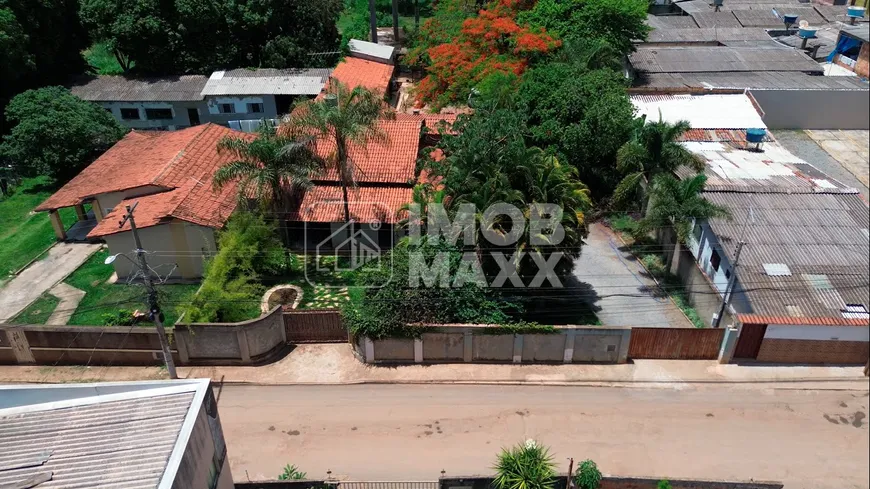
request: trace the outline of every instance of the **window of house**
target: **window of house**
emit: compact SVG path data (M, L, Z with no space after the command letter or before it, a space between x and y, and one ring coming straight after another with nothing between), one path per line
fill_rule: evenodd
M263 113L264 111L264 104L262 103L248 103L247 105L247 109L248 113Z
M171 109L146 109L146 119L151 120L159 120L172 119L173 117Z
M220 113L225 114L231 114L235 113L235 107L233 103L222 103L218 105L219 111Z
M140 120L140 114L138 109L134 108L120 108L121 118L124 120Z
M721 261L721 257L720 256L716 250L713 250L711 255L710 262L714 271L718 271L720 266Z

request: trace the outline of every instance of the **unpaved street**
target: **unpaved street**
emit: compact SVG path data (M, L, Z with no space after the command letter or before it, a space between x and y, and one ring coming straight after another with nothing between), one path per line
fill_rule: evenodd
M235 480L275 478L285 464L293 463L313 478L324 477L329 469L335 477L357 480L435 480L443 468L450 476L488 473L499 448L531 437L550 446L562 471L567 469L567 457L594 459L605 473L623 475L782 480L788 489L828 489L867 488L870 476L867 392L742 389L714 386L683 390L579 387L435 385L356 385L352 386L225 386L219 396L219 409Z

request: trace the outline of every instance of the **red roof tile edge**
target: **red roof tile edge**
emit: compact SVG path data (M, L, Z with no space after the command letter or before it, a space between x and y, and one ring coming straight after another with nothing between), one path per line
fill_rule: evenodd
M744 324L791 325L811 325L834 326L870 326L870 320L860 319L853 319L829 317L800 317L778 316L770 316L751 314L738 314L737 317L740 322Z

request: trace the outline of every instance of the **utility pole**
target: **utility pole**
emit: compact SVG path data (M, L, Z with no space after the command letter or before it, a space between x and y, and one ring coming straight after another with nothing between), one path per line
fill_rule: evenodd
M377 20L375 0L369 0L370 20L371 38L371 42L377 44L378 40L377 35Z
M739 260L742 249L745 243L744 241L738 242L735 254L735 258L732 270L731 276L727 284L722 303L718 313L715 317L713 327L717 329L720 325L721 319L730 300L733 292L733 288L736 281L737 272L737 268L739 264Z
M148 299L151 320L155 323L167 370L171 379L178 379L175 366L167 339L166 333L164 328L162 314L158 302L157 292L152 281L149 269L146 262L145 253L140 240L133 215L134 211L138 205L138 201L131 206L127 205L126 208L127 213L119 223L119 228L123 227L125 223L129 221L136 248L135 250L145 285L148 291Z
M393 44L398 46L399 38L400 35L399 30L399 21L398 4L398 0L392 0L392 15L393 25L394 39Z

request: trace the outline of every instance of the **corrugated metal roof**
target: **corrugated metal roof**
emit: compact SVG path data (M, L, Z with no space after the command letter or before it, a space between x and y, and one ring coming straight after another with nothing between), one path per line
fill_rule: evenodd
M870 42L870 24L866 23L860 23L862 24L850 25L843 25L840 29L842 33L846 34L851 37L858 39L864 42Z
M868 83L856 77L836 76L819 76L800 73L770 72L747 72L741 73L719 72L709 73L644 73L633 82L636 87L667 89L694 88L699 89L770 89L777 90L782 89L805 90L868 90Z
M868 207L858 194L742 193L713 191L703 193L713 203L727 207L732 212L732 221L717 219L710 222L711 228L719 239L722 252L732 261L737 241L746 242L740 257L739 280L754 314L777 316L792 316L799 310L803 316L841 318L846 304L870 304L870 244L860 229L868 225ZM767 263L785 264L792 273L788 276L770 276L763 266ZM817 287L815 282L805 277L823 275L830 289Z
M236 69L228 71L216 71L209 78L201 92L202 96L239 95L318 95L328 80L331 70L323 68L313 68L311 69Z
M358 55L365 58L375 58L391 64L395 50L393 46L384 45L355 39L348 41L348 45L351 55Z
M732 12L743 27L785 28L784 21L771 10L777 6L766 6L768 7L751 10L733 10ZM812 25L817 26L826 22L824 19L816 10L811 7L778 6L777 12L780 16L788 14L798 15L799 20L806 20Z
M846 17L847 5L813 5L816 11L829 22L848 22L849 18ZM865 14L864 18L859 20L859 22L868 22L870 19Z
M688 16L676 15L660 16L648 15L647 20L647 24L654 29L668 30L671 29L680 29L697 28L698 26L692 18Z
M122 101L127 102L186 101L195 101L202 100L201 93L209 78L201 75L186 75L172 77L150 78L129 78L121 76L101 76L85 79L80 79L78 83L71 87L72 94L89 101L104 102Z
M80 405L55 409L28 411L7 415L0 415L0 485L20 483L29 477L50 472L51 480L38 484L37 489L114 488L123 489L156 488L160 482L195 394L191 391L150 397ZM50 454L44 464L32 464L34 458L41 454Z
M691 13L692 16L700 27L736 28L742 28L742 26L733 13L726 11L714 12L716 11L700 11Z
M819 60L826 58L833 50L836 43L835 41L831 41L823 37L817 37L812 39L808 39L806 47L809 50L814 50L814 59ZM787 46L800 49L804 40L797 35L789 35L787 36L779 36L775 37L776 42L780 43Z
M735 72L747 71L752 72L764 71L783 72L804 72L823 73L822 67L804 54L793 49L766 49L698 46L694 47L641 48L628 57L635 71L650 73L689 73L730 71Z
M646 43L659 42L710 42L733 41L737 40L746 41L750 40L759 41L770 41L771 38L764 29L735 27L736 28L700 28L678 29L654 29L648 36Z
M645 115L651 120L662 120L672 123L682 120L688 121L693 128L715 129L720 128L762 128L766 127L760 115L747 95L743 94L711 95L632 95L631 100L640 115Z

